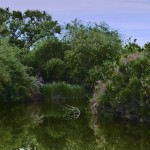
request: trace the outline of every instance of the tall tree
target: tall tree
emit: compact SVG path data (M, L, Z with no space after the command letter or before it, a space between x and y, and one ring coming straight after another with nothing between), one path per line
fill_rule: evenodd
M58 21L53 21L52 18L49 14L44 11L34 10L28 10L23 13L19 11L14 11L10 12L9 9L1 9L0 14L0 16L3 16L5 14L9 14L9 17L2 18L6 28L9 33L9 42L16 45L20 48L29 48L39 41L40 41L44 38L54 38L56 33L60 33L60 27L57 22Z

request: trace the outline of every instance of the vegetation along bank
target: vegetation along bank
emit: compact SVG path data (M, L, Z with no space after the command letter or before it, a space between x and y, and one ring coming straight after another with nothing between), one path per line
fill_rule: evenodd
M9 102L24 101L28 100L33 101L39 99L73 99L85 97L84 91L89 94L94 92L93 97L90 102L93 114L98 114L104 117L109 117L124 118L144 122L150 122L150 43L146 43L142 48L136 42L136 40L124 40L122 35L119 34L118 31L111 29L107 24L103 23L98 24L94 23L89 23L85 24L78 20L77 19L71 22L61 25L48 14L44 11L34 10L28 10L24 12L16 11L9 11L9 9L0 8L0 98L1 102Z

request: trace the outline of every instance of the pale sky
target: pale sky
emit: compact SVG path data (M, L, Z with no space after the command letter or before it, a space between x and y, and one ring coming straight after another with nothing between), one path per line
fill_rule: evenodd
M143 46L146 42L150 41L150 0L0 0L0 7L3 8L9 7L11 11L12 10L17 10L24 11L28 9L33 9L44 10L48 13L53 17L53 20L57 20L60 23L69 22L75 19L76 18L83 21L84 22L95 22L99 23L102 22L106 22L112 29L116 29L117 30L123 35L127 38L132 37L132 39L136 38L139 45Z

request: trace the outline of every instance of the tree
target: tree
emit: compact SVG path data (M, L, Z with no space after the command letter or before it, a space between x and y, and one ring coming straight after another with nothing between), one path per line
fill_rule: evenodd
M95 66L100 66L106 61L111 61L117 59L121 51L121 47L122 43L121 38L117 31L112 30L105 24L99 24L101 25L95 24L91 24L85 25L81 22L77 20L74 21L66 25L66 30L64 36L64 41L65 41L70 45L70 49L65 52L65 60L67 64L70 68L69 73L70 80L74 83L79 84L89 85L90 77L91 72ZM98 75L101 73L95 73ZM100 76L95 77L98 79L99 77Z
M5 23L5 28L6 26L8 33L9 31L9 43L17 45L20 48L28 48L32 47L39 41L44 38L48 39L50 36L50 38L54 38L56 33L60 33L60 27L57 22L58 21L53 21L51 16L44 11L32 10L28 10L23 13L19 11L15 11L9 12L9 9L3 10L5 9L1 9L0 13L2 17L5 14L7 14L7 17L3 17L3 23Z

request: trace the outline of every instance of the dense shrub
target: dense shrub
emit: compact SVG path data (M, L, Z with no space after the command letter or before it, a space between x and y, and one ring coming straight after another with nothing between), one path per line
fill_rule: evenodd
M18 57L20 56L20 50L14 47L9 46L9 45L5 39L1 39L0 42L0 100L3 101L17 101L24 100L29 97L26 95L30 95L31 97L31 88L32 90L32 91L37 88L36 82L35 78L31 77L27 74L27 67L22 64Z
M131 119L133 117L139 120L143 120L150 117L149 110L150 112L150 60L147 51L144 50L140 52L138 51L131 53L129 53L121 57L118 62L114 63L114 66L110 75L109 79L105 81L98 81L97 84L95 91L96 90L94 95L94 99L97 100L101 108L101 109L106 110L106 108L108 108L115 112L116 112L123 117Z
M66 65L63 59L64 59L64 53L67 48L67 45L64 43L56 39L47 39L49 40L44 40L37 44L36 48L32 49L30 53L27 54L24 58L24 64L32 68L32 72L31 72L33 75L40 74L44 80L45 81L47 82L58 81L58 80L63 81L65 78L64 74L66 66Z

